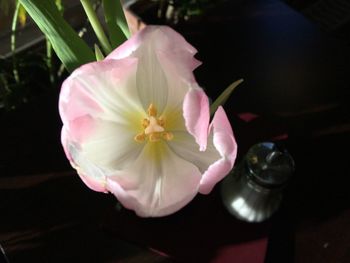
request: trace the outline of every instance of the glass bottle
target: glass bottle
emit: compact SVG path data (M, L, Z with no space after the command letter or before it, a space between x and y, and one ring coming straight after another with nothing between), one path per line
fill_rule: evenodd
M252 146L247 153L241 163L236 166L231 174L229 174L221 184L221 194L224 205L230 213L239 219L250 222L260 222L269 218L278 208L282 199L282 190L285 186L292 175L294 171L294 161L287 151L279 149L276 144L269 142L262 142Z

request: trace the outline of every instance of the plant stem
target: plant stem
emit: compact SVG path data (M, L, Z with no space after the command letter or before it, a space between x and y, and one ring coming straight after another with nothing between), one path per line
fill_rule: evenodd
M10 93L11 91L11 89L9 87L8 82L5 76L3 75L5 74L0 73L0 79L3 84L3 86L6 92Z
M89 20L94 31L105 53L105 54L109 54L112 50L111 46L106 36L98 18L94 10L90 1L91 0L80 0L81 3Z
M19 1L18 1L16 5L16 8L13 16L11 30L11 47L13 66L13 73L16 83L19 83L20 81L17 65L16 54L16 33L18 21L20 6L21 5Z
M51 85L53 85L55 82L55 78L53 66L52 56L52 52L53 50L52 45L49 39L46 36L46 64L48 68L49 72L49 77Z

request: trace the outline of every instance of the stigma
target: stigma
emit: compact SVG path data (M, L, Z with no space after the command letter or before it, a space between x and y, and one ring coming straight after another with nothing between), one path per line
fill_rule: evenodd
M167 132L165 129L165 120L161 117L157 118L157 110L155 106L151 103L148 108L147 112L148 114L148 118L144 118L142 121L143 132L142 132L138 134L134 137L134 140L138 142L143 142L148 139L151 142L156 142L162 139L169 141L173 139L173 135L171 132Z

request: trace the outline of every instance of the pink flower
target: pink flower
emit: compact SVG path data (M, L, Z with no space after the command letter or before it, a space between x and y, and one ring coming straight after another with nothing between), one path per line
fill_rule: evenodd
M63 84L59 102L60 114L63 122L62 135L62 143L69 160L87 186L96 191L113 193L125 207L133 210L140 216L163 216L175 212L191 201L198 192L208 194L217 182L227 175L234 165L237 147L230 124L222 107L218 108L209 126L209 105L208 98L196 82L192 72L200 63L193 57L196 51L183 37L167 26L148 26L115 50L102 61L86 64L75 70Z

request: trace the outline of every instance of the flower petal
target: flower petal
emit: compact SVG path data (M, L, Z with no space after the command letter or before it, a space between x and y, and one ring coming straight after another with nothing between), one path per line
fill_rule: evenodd
M139 95L145 109L152 103L156 105L160 113L164 111L166 105L171 108L181 104L186 93L195 80L192 71L201 63L192 57L197 51L179 34L170 28L165 26L148 26L138 33L110 54L106 59L118 59L126 57L136 57L139 61L139 65L137 73L137 79Z
M207 144L208 131L209 121L209 102L208 98L204 92L201 88L192 88L186 95L183 104L183 113L185 121L185 124L189 133L193 135L196 141L199 146L200 151L205 151Z
M137 54L133 53L139 50L144 51L143 48L153 42L154 47L161 52L165 52L169 54L174 52L174 58L182 62L191 66L189 69L192 71L198 66L200 65L200 62L194 59L192 59L193 55L197 53L197 50L192 46L178 33L169 27L165 26L148 26L134 35L127 41L121 45L107 56L106 59L122 59L128 57L137 57Z
M105 178L112 169L120 169L136 159L143 147L134 141L133 137L143 129L140 122L146 115L138 98L135 79L137 60L133 59L113 60L91 63L81 67L77 70L64 82L60 96L60 114L64 125L62 129L62 142L66 155L76 169L83 180L89 187L97 191L104 191Z
M200 184L199 189L199 193L206 194L210 193L215 184L225 177L231 170L234 164L236 158L237 152L237 145L228 119L221 105L217 110L214 116L210 129L213 133L213 143L216 148L221 155L221 159L212 164L208 169L203 175Z
M155 143L147 143L139 157L132 166L122 171L116 171L115 175L107 178L107 189L112 192L125 207L132 209L140 216L146 217L151 216L162 216L170 214L178 210L191 201L198 191L198 187L201 175L197 167L174 154L163 141Z
M63 123L67 126L69 121L83 116L88 115L122 123L128 122L129 113L132 112L144 116L145 113L139 100L137 94L135 73L137 68L137 59L127 59L119 60L109 60L90 63L83 66L73 72L69 78L64 81L60 95L59 104L60 113Z
M67 156L70 160L73 167L75 167L85 183L91 188L97 191L96 189L98 184L99 184L104 186L106 178L116 170L119 170L132 165L139 155L144 145L135 142L134 137L135 134L131 132L128 126L116 123L98 119L94 119L87 117L94 127L88 135L84 134L83 140L76 140L75 136L69 134L66 129L62 129L62 136L64 148ZM73 123L77 120L78 124L69 125L72 127L76 126L81 127L84 131L84 127L81 123L81 118L77 118Z
M61 131L61 143L63 147L64 152L67 158L71 163L72 159L72 158L68 150L68 146L67 133L66 129L63 125L63 127Z
M103 177L92 177L84 175L83 175L79 166L80 165L76 164L81 162L76 158L75 162L70 151L72 151L74 158L76 154L76 150L75 147L72 147L73 145L69 143L66 129L63 126L61 133L61 141L65 153L73 168L77 169L78 174L83 182L91 189L98 192L103 192L107 193L108 192L105 188L105 178ZM84 163L83 165L80 166L84 166Z
M92 163L82 155L81 155L77 146L72 143L68 142L66 146L72 159L71 162L72 166L77 170L77 172L84 183L91 189L95 191L102 192L107 192L105 185L106 179L105 172L100 168Z
M80 144L81 152L85 157L95 164L110 170L121 169L131 164L137 157L140 153L144 145L136 142L134 139L135 134L130 127L116 123L102 120L94 120L95 130L84 142Z
M219 153L213 144L212 140L209 140L207 147L205 151L199 151L197 143L192 135L185 131L177 131L172 133L174 134L173 140L167 142L170 149L180 157L192 163L197 167L203 175L210 165L222 158Z

